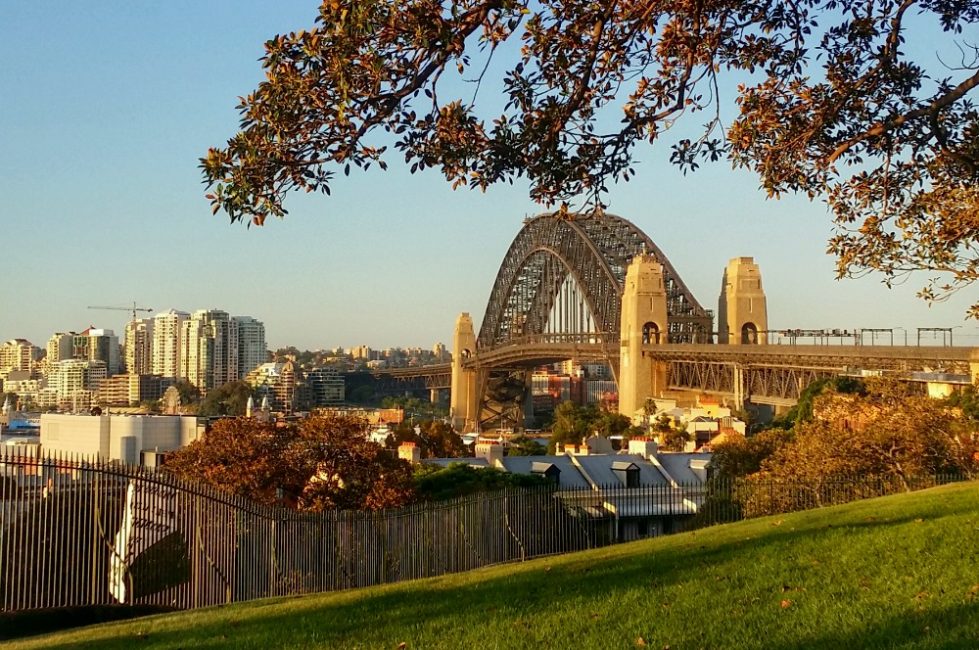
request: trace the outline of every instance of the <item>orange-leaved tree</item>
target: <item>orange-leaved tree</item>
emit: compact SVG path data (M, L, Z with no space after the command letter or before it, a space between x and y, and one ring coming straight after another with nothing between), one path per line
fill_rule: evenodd
M353 418L316 416L295 424L278 425L245 418L222 419L212 425L203 438L176 452L167 459L166 470L179 477L203 482L223 491L247 497L257 502L268 504L278 503L302 510L345 509L376 509L401 506L413 499L410 464L395 458L378 445L366 439L364 422Z
M223 147L212 148L200 162L214 210L257 224L285 214L284 195L295 189L329 193L336 172L385 165L394 153L413 171L437 167L452 185L479 188L524 177L534 200L546 205L583 201L600 210L613 183L636 176L632 161L644 145L668 145L668 158L686 172L705 161L725 159L754 171L770 197L792 192L827 201L838 230L829 242L841 276L877 270L889 281L909 271L928 270L942 275L920 293L933 300L979 279L976 214L979 209L979 113L973 100L979 84L979 44L967 35L979 25L979 2L958 0L794 0L602 1L574 0L321 0L313 26L265 42L264 80L239 103L240 129ZM675 136L669 131L686 120L693 129ZM504 102L478 97L482 93L502 92Z

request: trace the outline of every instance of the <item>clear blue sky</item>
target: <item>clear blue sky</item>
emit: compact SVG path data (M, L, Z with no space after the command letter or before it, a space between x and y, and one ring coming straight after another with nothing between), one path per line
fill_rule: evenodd
M251 230L210 214L196 159L231 136L237 127L236 98L251 91L261 76L262 42L274 34L311 26L317 0L283 2L64 2L0 0L0 240L3 250L0 289L0 340L23 336L42 346L53 331L98 326L122 330L126 313L89 311L86 305L125 305L133 300L156 310L218 308L264 320L270 347L292 344L302 348L449 344L456 314L468 310L479 323L498 267L523 218L539 211L521 186L495 188L489 192L452 191L436 171L412 176L392 158L392 171L340 178L332 194L290 196L288 217ZM754 177L719 164L686 178L667 163L668 150L640 149L639 178L612 191L610 210L635 222L659 244L703 305L715 309L723 267L731 256L754 256L762 268L772 328L964 326L955 332L958 341L979 345L979 329L962 315L976 293L968 291L931 308L913 296L925 276L890 291L875 278L837 282L825 247L832 225L823 205L793 198L767 202Z

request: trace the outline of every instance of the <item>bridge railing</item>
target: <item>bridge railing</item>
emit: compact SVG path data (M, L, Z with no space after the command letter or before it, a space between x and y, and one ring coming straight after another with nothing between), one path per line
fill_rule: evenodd
M550 333L516 336L494 345L491 349L498 349L502 347L509 346L556 345L596 345L619 346L619 334L591 332L589 333Z

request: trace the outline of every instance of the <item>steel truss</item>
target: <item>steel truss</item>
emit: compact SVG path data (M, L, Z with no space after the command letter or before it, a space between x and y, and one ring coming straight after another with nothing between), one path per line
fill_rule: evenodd
M664 267L668 304L670 343L709 342L713 315L701 306L684 284L667 258L648 236L629 221L613 215L550 215L538 216L527 221L512 243L500 267L482 322L478 339L478 350L485 351L545 334L579 335L584 343L596 334L619 337L622 288L627 267L633 257L644 251L654 256ZM613 347L609 353L618 354Z
M846 372L845 367L816 367L743 364L699 359L695 360L676 360L669 362L667 381L670 390L693 390L709 394L742 395L748 400L752 397L783 402L795 402L807 386L816 380L837 376Z

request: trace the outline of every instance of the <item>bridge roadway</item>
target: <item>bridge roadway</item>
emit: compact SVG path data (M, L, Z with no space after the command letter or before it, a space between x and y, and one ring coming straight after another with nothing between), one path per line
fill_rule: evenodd
M938 372L965 375L970 373L970 361L979 363L979 349L969 347L789 345L778 344L734 346L710 344L666 344L644 346L643 354L658 366L665 379L664 389L701 392L733 397L738 404L748 399L755 403L788 406L795 403L803 389L817 379L845 374L873 374L877 372ZM467 368L498 369L532 368L538 365L570 359L597 362L610 362L617 377L618 366L618 338L599 335L546 334L519 339L509 344L482 351L463 363ZM427 388L447 388L451 382L451 363L430 366L372 371L376 378L392 381L424 381Z
M372 370L352 371L344 373L345 377L351 378L355 381L362 377L370 377L382 385L391 384L397 387L406 384L413 384L413 388L419 389L446 389L451 387L451 363L442 363L423 366Z
M745 401L776 406L790 406L796 403L802 392L811 383L819 379L842 375L929 372L969 376L971 360L978 359L979 349L962 347L780 345L725 346L721 345L662 345L645 347L643 353L662 366L667 389L699 392L733 397L735 404L741 406Z

